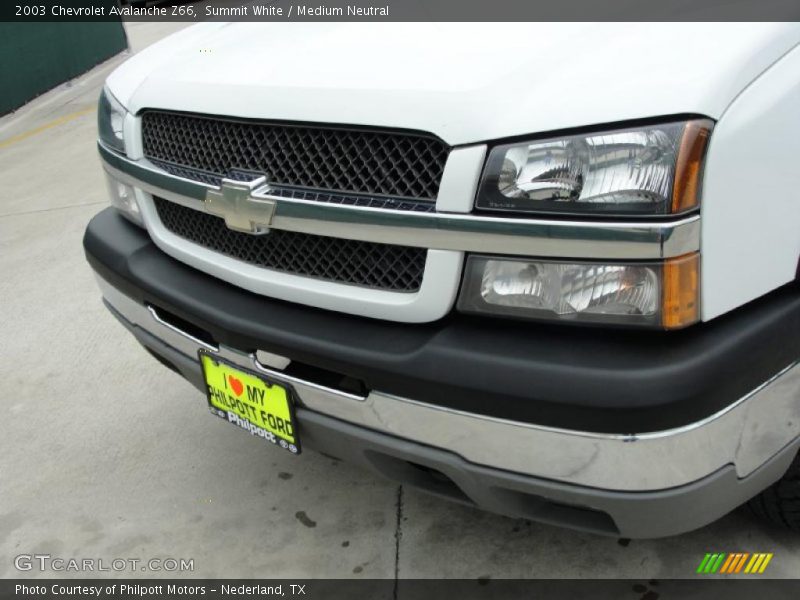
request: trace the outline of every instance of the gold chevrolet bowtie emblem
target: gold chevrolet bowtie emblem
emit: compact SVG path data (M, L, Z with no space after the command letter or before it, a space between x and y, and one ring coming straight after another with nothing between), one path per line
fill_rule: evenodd
M266 177L261 177L248 182L227 179L223 179L219 190L210 190L206 193L205 202L205 208L208 213L224 218L225 223L228 228L237 231L253 234L261 234L268 233L276 207L275 201L266 199L260 199L252 197L252 192L266 183Z

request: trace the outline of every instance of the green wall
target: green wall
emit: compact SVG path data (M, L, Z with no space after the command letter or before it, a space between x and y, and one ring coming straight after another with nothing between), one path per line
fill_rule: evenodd
M1 22L0 30L0 115L15 109L44 92L88 70L95 65L118 53L128 46L122 22L97 22L93 23L75 22L19 22L15 23Z

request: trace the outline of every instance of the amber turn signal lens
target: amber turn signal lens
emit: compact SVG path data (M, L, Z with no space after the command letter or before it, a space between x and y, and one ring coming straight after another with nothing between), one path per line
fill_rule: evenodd
M698 206L700 199L700 189L702 181L702 166L713 122L705 119L686 122L676 163L671 208L672 214L684 212Z
M688 326L698 321L699 317L699 254L695 253L668 260L664 263L662 279L662 324L665 329L676 329Z

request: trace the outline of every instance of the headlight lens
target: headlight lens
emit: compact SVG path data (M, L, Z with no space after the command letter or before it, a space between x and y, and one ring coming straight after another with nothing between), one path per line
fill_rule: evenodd
M514 143L495 147L490 152L476 203L476 208L500 211L533 212L558 212L572 214L602 214L613 215L674 214L693 209L698 205L702 161L712 126L711 120L702 119L587 134L566 136L523 143Z
M123 106L113 97L106 88L101 93L98 104L98 134L101 141L106 145L122 153L125 153L124 128L124 123L127 112Z
M539 319L680 328L695 322L698 317L697 279L698 257L694 254L661 263L637 263L563 262L558 261L477 256L469 257L458 307L462 312L485 313Z
M110 175L106 174L107 185L111 204L115 207L128 219L139 226L144 227L142 216L137 202L134 188L127 184L119 181Z

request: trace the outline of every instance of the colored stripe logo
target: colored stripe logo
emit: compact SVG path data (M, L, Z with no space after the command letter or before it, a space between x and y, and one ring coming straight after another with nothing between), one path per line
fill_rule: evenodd
M706 553L703 559L697 568L696 573L701 574L762 574L766 569L773 556L773 553Z

